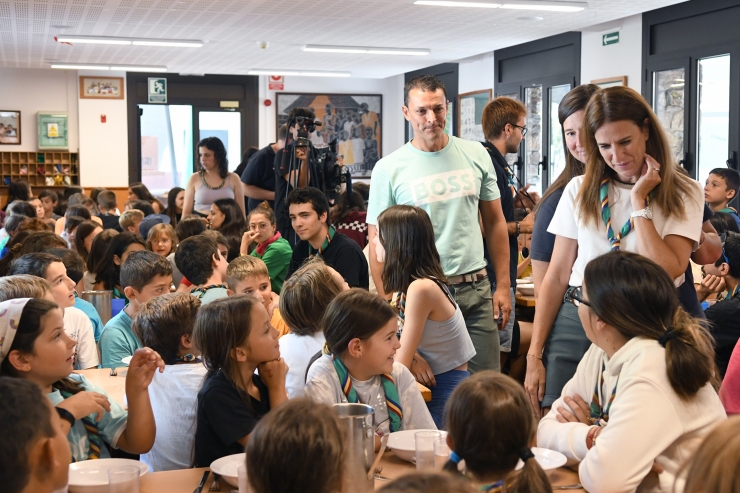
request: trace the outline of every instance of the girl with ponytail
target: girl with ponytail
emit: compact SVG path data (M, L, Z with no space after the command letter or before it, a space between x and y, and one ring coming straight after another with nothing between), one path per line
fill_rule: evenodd
M591 493L614 491L666 492L671 490L682 491L682 484L675 480L683 461L695 453L702 439L717 422L727 417L714 387L717 373L711 339L704 327L681 308L673 282L664 269L649 259L633 253L614 251L596 258L585 267L583 287L568 289L565 299L577 306L580 320L592 345L582 359L574 376L564 387L560 397L539 424L537 445L564 453L572 464L579 462L579 476L584 488Z
M455 473L461 472L471 480L480 491L497 492L551 493L552 489L545 473L535 459L529 446L534 439L536 431L536 423L526 394L521 385L511 378L493 371L484 371L475 374L458 385L447 402L446 411L448 436L447 441L452 452L451 459L445 466L445 470ZM514 470L520 460L525 463L519 471Z

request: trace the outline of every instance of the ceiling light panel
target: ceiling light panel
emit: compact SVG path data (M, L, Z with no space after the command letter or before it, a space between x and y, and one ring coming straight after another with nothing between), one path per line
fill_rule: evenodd
M549 1L523 0L512 2L501 3L479 2L472 2L448 0L416 0L413 4L418 5L453 7L486 8L492 9L499 8L503 9L526 10L553 11L558 12L578 12L583 10L589 6L586 2Z
M59 34L56 38L57 41L66 43L114 45L156 46L159 47L181 47L198 48L203 46L203 41L197 40L161 39L147 38L132 38L116 37L94 36L68 35Z
M424 56L429 55L431 50L425 49L386 48L380 47L339 46L319 45L306 45L301 49L306 52L342 53L347 54L363 54L386 55Z
M444 0L417 0L413 3L416 5L439 6L448 7L459 7L482 8L499 8L503 4L499 3L471 2Z
M332 77L350 77L352 72L334 71L287 70L273 69L254 69L248 71L248 75L273 75L296 76Z

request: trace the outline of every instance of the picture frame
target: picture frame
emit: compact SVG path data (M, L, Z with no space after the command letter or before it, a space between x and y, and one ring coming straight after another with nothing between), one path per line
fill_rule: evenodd
M69 149L68 132L68 114L65 112L40 111L37 115L38 121L38 150L48 150L52 149L65 150Z
M619 86L627 86L627 76L617 76L615 77L611 77L600 79L592 80L591 83L597 85L602 89L610 87Z
M482 129L482 114L485 107L492 99L492 89L488 89L469 92L458 95L458 136L463 139L470 140L481 142L486 140Z
M21 112L16 110L0 110L0 145L20 145L22 136L21 133Z
M82 76L79 76L79 95L81 99L110 99L119 100L124 99L124 77L118 77Z
M287 122L289 113L295 108L308 108L313 110L317 119L323 123L310 137L315 147L327 145L336 138L337 144L337 154L342 157L345 166L349 167L352 178L370 178L373 168L382 155L382 95L353 93L343 94L277 92L276 97L276 131Z

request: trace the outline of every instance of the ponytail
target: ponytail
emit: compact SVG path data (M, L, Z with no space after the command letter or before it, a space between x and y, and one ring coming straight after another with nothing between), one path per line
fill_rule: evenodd
M524 461L524 465L521 469L510 474L507 478L507 490L516 492L539 493L552 493L552 488L545 472L536 460L533 457L528 460ZM510 478L513 480L511 483Z
M715 356L711 336L705 327L697 320L689 316L683 309L679 308L674 315L673 325L657 339L666 349L666 367L669 381L674 391L682 398L689 398L696 394L707 382L711 382L715 389L719 388L718 374L715 362Z

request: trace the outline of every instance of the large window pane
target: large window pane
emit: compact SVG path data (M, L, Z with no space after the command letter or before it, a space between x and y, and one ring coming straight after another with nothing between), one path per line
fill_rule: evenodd
M729 117L730 54L708 58L700 59L698 63L698 108L697 143L698 179L701 183L705 182L711 170L718 167L724 167L728 155Z
M684 124L685 68L680 68L654 72L654 95L653 108L667 135L676 164L684 159Z
M217 137L222 141L227 151L227 155L229 162L229 171L236 169L240 163L242 158L241 152L241 113L237 112L223 111L199 111L199 137L201 140L207 137Z
M173 105L143 104L138 106L141 110L140 126L141 130L141 171L142 181L150 190L153 194L161 196L172 188L178 186L184 188L187 181L193 170L193 147L192 122L193 114L191 105Z
M527 109L526 127L529 129L525 139L525 182L530 185L529 192L536 192L541 195L542 191L542 185L540 165L542 161L542 134L541 129L543 105L542 104L542 85L530 87L525 88L525 105Z
M550 136L549 140L550 146L549 171L549 181L548 186L554 182L562 172L565 167L566 160L562 129L558 117L558 108L562 99L571 89L571 84L550 87Z

